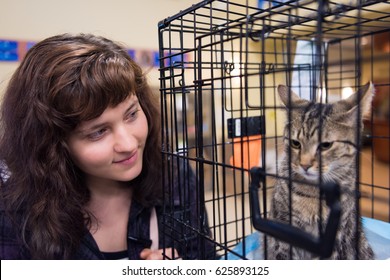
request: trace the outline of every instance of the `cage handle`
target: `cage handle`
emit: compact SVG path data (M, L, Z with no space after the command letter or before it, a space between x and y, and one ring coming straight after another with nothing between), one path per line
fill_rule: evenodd
M341 212L340 199L340 188L338 184L334 183L327 183L320 186L325 196L326 203L330 210L330 213L326 224L324 233L317 237L314 236L294 226L271 220L261 217L260 210L260 206L258 194L258 190L262 183L265 188L265 173L263 168L256 167L251 169L251 181L249 194L252 223L255 229L288 243L294 246L302 248L324 258L327 258L331 256L335 242L336 235L340 219Z

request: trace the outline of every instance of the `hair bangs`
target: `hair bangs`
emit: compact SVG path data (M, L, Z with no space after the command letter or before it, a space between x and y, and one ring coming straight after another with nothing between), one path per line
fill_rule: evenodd
M101 115L107 107L114 107L136 92L136 88L135 73L129 60L117 56L105 58L102 54L97 59L95 56L89 57L81 67L79 77L62 89L62 94L56 97L62 96L57 101L57 108L63 116L66 116L74 129L80 122L93 119Z

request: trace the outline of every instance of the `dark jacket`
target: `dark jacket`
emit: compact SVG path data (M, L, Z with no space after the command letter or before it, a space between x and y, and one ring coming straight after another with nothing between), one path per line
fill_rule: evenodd
M189 169L179 168L180 172L175 171L176 175L172 177L171 183L165 186L165 203L155 206L157 215L159 231L159 248L174 248L178 251L180 258L187 259L208 259L215 258L215 251L210 238L210 233L207 222L207 216L204 211L199 215L201 207L198 199L196 199L197 193L196 181L193 172ZM127 250L129 259L139 259L140 252L145 248L149 248L151 244L149 229L150 223L151 208L146 208L136 201L132 201L128 224L128 246ZM0 213L0 259L30 259L30 254L21 241L20 237L9 217L1 206ZM98 259L105 259L104 254L101 253L96 242L88 230L86 228L86 233L77 251L71 259L89 260Z

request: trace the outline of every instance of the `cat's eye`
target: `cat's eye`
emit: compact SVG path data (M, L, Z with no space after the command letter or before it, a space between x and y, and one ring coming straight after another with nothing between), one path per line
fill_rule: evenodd
M291 140L290 143L291 147L295 149L300 149L301 147L301 145L299 141L295 140Z
M319 145L319 149L325 151L323 150L327 150L331 148L333 144L332 142L323 142Z

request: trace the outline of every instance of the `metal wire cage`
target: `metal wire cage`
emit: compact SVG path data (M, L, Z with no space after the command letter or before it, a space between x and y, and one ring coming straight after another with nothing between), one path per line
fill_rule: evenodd
M214 249L213 258L238 259L256 258L249 247L253 245L246 237L254 233L249 197L249 187L253 180L250 175L254 168L260 167L264 175L261 193L255 194L261 205L260 215L265 216L268 210L269 200L282 156L281 149L285 115L278 99L276 89L279 84L285 84L307 99L325 103L339 100L368 81L373 81L376 91L371 116L365 121L364 136L358 150L363 160L358 160L356 195L352 198L360 204L359 210L362 215L390 223L389 152L390 142L389 138L390 32L390 1L314 1L308 0L288 1L209 0L201 2L159 22L159 38L161 115L164 165L169 170L180 169L193 170L196 176L194 197L165 204L163 231L168 238L179 224L182 232L175 234L177 243L184 243L191 238L197 238L200 252L204 242L212 242ZM188 210L191 203L196 203L195 213L199 220L194 224L175 209ZM175 192L182 192L181 187L173 188L172 171L165 175L166 184L165 195L169 197ZM379 121L381 113L387 125L383 133L378 131L384 121ZM212 234L205 234L207 226Z

